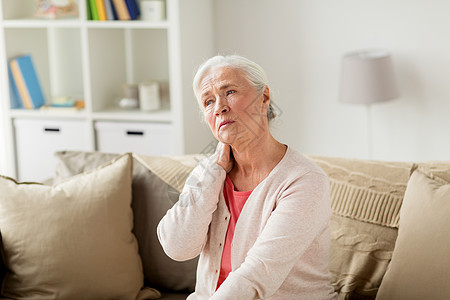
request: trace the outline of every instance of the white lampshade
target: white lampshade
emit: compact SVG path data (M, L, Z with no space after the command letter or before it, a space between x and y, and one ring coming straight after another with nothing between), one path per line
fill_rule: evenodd
M340 94L340 101L345 103L366 104L391 100L398 97L399 93L397 87L391 57L388 51L382 50L364 50L347 54L343 57L342 68Z

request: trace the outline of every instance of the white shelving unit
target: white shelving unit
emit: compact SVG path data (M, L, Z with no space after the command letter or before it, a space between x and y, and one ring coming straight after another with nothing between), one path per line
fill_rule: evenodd
M86 0L78 0L80 14L78 18L55 20L45 20L33 19L36 0L0 0L0 52L1 100L0 115L3 119L5 146L0 145L0 156L3 149L6 174L20 179L39 180L44 178L21 178L18 158L25 155L20 151L29 151L32 156L32 149L18 149L19 132L14 125L16 120L48 120L53 122L80 121L84 129L82 134L88 150L98 150L99 134L96 130L98 122L116 122L120 124L140 123L145 127L150 124L167 124L171 127L167 154L179 154L200 152L212 139L200 118L191 86L194 69L205 59L214 54L211 0L166 0L166 21L153 22L140 20L126 21L87 21ZM26 53L31 54L47 101L62 96L82 97L85 101L85 109L78 112L69 112L11 109L9 98L8 58ZM118 108L118 102L122 95L122 86L126 83L140 83L148 80L155 80L167 84L167 95L163 102L162 109L154 112L129 111ZM39 134L34 141L29 141L28 145L36 145L41 152L47 149L39 140ZM166 154L149 152L144 141L139 152L150 154ZM54 151L53 147L48 147L48 151Z

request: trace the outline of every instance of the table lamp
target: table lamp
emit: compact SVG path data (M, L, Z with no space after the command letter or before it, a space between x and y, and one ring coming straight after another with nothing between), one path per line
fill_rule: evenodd
M344 54L342 62L342 69L340 87L340 101L344 103L357 104L361 104L366 105L367 109L368 147L369 158L372 158L372 136L370 108L371 104L379 102L383 102L395 99L400 95L396 84L391 56L389 52L385 50L362 50Z

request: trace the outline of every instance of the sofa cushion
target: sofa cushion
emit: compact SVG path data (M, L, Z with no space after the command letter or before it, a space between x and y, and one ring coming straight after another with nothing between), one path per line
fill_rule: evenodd
M135 299L143 285L143 272L136 239L132 232L131 188L132 160L131 155L123 155L112 162L92 171L76 176L53 186L48 186L32 183L19 183L10 178L0 177L0 225L3 244L2 253L8 270L3 283L1 292L3 296L18 299L77 299L82 295L84 299Z
M330 251L330 260L329 267L333 280L332 282L335 288L339 293L339 299L374 299L376 295L382 279L390 261L394 248L397 235L397 229L373 224L333 214L331 218L330 227L331 240Z
M311 156L310 158L322 168L329 176L332 205L332 216L330 224L331 239L329 268L332 275L332 283L338 293L340 299L374 299L390 261L395 244L401 204L413 163L375 161L354 159Z
M450 299L450 262L448 258L450 246L450 236L448 232L450 225L450 183L425 171L418 169L412 175L407 188L401 210L398 237L390 266L382 282L377 299Z
M431 177L435 176L440 178L447 182L450 182L450 161L431 161L427 162L419 162L416 167L419 168L423 172L427 174Z
M195 287L196 268L198 259L182 262L173 261L164 252L157 237L156 228L160 220L166 212L178 199L180 192L188 173L195 166L196 160L189 156L177 157L143 157L139 159L134 158L134 164L132 190L133 195L132 206L134 217L134 226L133 231L137 238L139 246L139 252L141 256L146 284L158 288L179 291L193 291ZM62 151L55 154L58 160L55 181L59 182L63 179L93 168L118 155L94 152ZM147 165L142 162L148 160Z

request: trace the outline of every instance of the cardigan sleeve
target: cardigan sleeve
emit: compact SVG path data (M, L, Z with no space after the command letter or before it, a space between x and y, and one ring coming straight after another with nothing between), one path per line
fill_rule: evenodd
M271 296L278 290L294 266L304 254L318 236L328 228L331 211L328 178L323 174L311 172L300 177L281 193L276 207L273 211L261 233L254 244L250 249L242 265L229 274L227 278L216 292L211 299L217 300L222 299L263 299ZM307 268L308 262L305 262Z
M185 185L177 203L168 211L158 225L157 232L159 240L166 254L173 259L179 261L189 260L199 255L206 242L208 230L219 199L219 194L222 189L226 174L225 170L216 163L216 154L199 162L187 179Z

